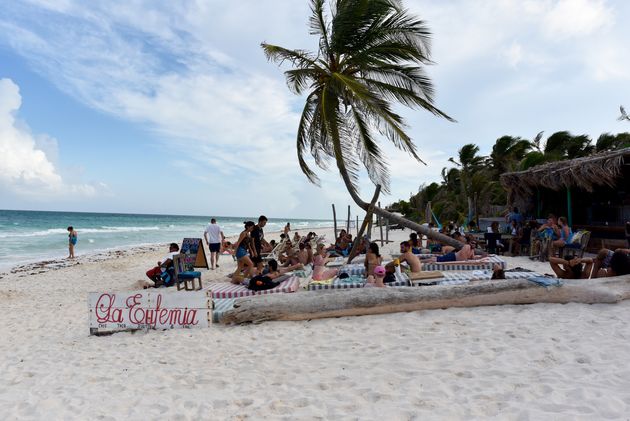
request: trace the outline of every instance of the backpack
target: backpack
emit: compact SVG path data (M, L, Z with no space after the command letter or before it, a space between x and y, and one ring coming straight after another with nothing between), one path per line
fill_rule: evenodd
M258 275L250 279L248 286L249 289L255 291L261 291L271 289L277 286L279 284L267 276L263 275Z

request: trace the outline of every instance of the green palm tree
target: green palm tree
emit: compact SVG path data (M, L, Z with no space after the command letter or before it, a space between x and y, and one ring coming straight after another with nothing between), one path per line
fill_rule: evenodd
M526 154L532 150L533 144L529 141L519 137L503 136L496 140L491 152L490 159L493 167L496 172L497 176L506 172L509 172L517 170L520 162Z
M371 181L385 192L389 192L389 170L379 143L379 137L385 138L420 162L416 147L407 133L404 119L394 111L393 103L426 110L437 116L453 121L450 117L433 105L434 87L422 67L430 63L430 32L423 21L409 14L398 0L338 0L330 2L330 20L325 14L325 0L311 0L310 31L319 37L319 48L316 54L303 50L293 50L265 43L261 45L267 58L276 63L290 62L294 68L284 72L290 90L299 95L305 94L306 98L297 133L297 152L300 168L311 182L319 184L318 177L305 158L309 153L317 166L326 170L331 160L335 162L346 188L357 205L367 211L370 205L359 197L358 182L361 167L365 168ZM445 236L438 236L424 227L379 208L373 208L374 212L392 221L457 246L457 242Z
M460 174L459 177L461 185L461 192L466 201L468 209L467 220L470 221L474 215L474 201L475 193L480 193L474 190L473 185L473 176L481 170L484 158L478 155L479 147L474 144L467 144L458 150L458 160L456 160L452 157L448 160L459 167ZM476 179L479 180L479 175Z

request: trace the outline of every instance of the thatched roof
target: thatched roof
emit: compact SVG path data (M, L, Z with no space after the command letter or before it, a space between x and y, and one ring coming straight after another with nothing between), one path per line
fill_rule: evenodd
M630 164L630 147L618 150L601 153L577 159L552 162L533 167L525 171L505 173L500 176L501 184L510 192L511 200L521 202L532 196L537 188L544 188L559 191L571 186L591 192L598 186L607 186L614 187L618 179L622 174L622 168L625 163Z

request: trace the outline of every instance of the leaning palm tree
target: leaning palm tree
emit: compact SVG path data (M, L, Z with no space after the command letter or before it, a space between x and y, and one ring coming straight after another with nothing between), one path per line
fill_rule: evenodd
M312 15L310 19L311 33L319 37L319 49L317 53L300 50L292 50L262 42L262 47L267 58L276 63L290 62L294 68L285 72L288 87L298 95L307 94L297 133L297 152L300 168L311 182L319 185L319 179L307 161L306 155L310 153L316 165L325 170L331 160L335 162L341 177L353 200L361 208L449 244L460 245L454 239L437 234L418 224L397 216L366 202L359 196L358 183L361 166L365 168L371 181L384 192L389 192L389 170L378 141L380 136L385 138L420 162L416 147L407 133L404 119L394 111L393 103L397 102L409 107L425 109L437 116L454 121L433 105L433 85L423 70L424 65L430 64L430 33L424 22L409 14L398 0L330 0L330 19L326 16L324 0L311 0Z

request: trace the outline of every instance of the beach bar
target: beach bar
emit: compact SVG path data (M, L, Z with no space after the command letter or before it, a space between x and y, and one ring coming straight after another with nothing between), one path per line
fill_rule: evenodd
M603 246L613 247L624 240L624 223L630 219L630 148L605 152L586 157L569 160L551 162L536 166L524 171L501 174L501 183L508 192L508 201L513 206L517 206L537 218L545 218L548 213L566 216L569 224L574 229L585 229L592 233L589 247L593 249Z

